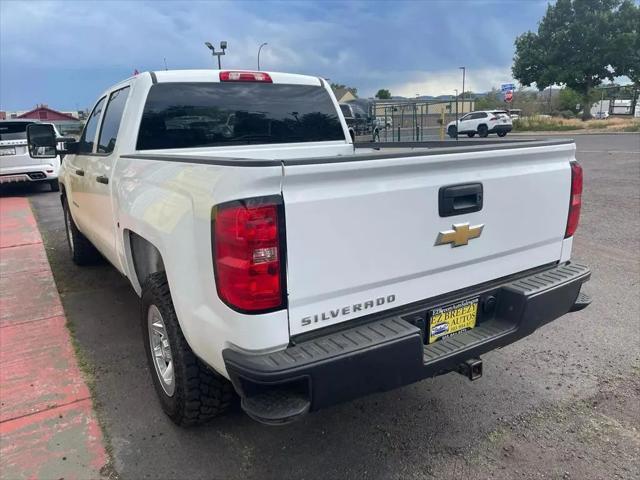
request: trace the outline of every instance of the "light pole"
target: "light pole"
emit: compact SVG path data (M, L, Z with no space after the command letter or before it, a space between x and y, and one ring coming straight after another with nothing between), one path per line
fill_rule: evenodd
M209 42L205 42L205 46L212 51L212 56L216 56L217 57L218 65L218 69L221 69L221 61L220 56L225 55L225 51L227 47L227 42L225 41L221 41L220 44L220 51L216 51L214 46Z
M456 118L456 124L455 122L456 128L456 134L455 138L457 142L458 140L458 127L459 129L458 120L458 90L456 89L455 88L456 96L455 112Z
M263 47L268 45L268 43L266 41L259 46L257 58L258 71L260 71L260 56L261 50Z
M463 77L462 75L462 113L464 113L464 109L465 89L465 82L466 70L465 66L460 66L462 67L458 67L462 70Z
M604 88L601 88L601 96L599 112L599 119L602 119L603 114L602 110L604 94Z

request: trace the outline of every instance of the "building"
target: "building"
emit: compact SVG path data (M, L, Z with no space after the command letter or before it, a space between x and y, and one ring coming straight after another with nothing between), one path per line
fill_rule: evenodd
M345 88L337 88L333 90L333 91L336 98L339 103L349 102L354 100L358 98L349 90Z
M36 108L20 114L15 118L26 119L31 119L48 122L78 122L77 111L75 117L73 114L54 110L50 108L46 104L36 105Z
M55 110L49 107L45 104L39 104L34 109L26 111L0 112L0 119L6 120L15 119L31 119L54 124L63 135L70 135L79 134L82 127L81 119L83 118L80 112L75 111L69 112L64 112Z

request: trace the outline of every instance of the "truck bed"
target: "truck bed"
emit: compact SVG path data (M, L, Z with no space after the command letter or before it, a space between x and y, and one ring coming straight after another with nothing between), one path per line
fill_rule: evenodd
M569 138L549 139L532 138L524 140L520 139L514 140L463 140L458 142L450 141L402 142L378 142L358 143L354 144L354 154L347 156L335 156L303 157L284 159L260 159L237 156L218 156L181 153L164 153L124 154L122 158L145 160L161 160L188 163L217 165L222 166L257 167L263 166L296 165L331 163L350 161L366 161L380 159L387 159L401 156L405 158L419 156L480 152L494 150L502 150L554 146L574 143L574 140Z

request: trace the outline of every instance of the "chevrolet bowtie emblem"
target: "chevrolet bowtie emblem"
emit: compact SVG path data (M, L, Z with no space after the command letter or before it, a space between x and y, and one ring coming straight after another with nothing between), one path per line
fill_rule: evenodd
M440 245L449 244L453 247L457 247L467 245L470 239L476 238L480 236L484 226L483 224L472 226L468 223L461 224L453 224L453 230L450 230L439 232L435 244L436 246Z

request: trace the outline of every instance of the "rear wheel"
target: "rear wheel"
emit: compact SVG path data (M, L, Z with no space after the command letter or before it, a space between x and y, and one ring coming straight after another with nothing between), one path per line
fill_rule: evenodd
M467 132L467 136L470 138L473 138L475 136L475 132L470 132L468 134Z
M52 192L58 192L60 189L59 183L57 179L52 179L54 180L49 180L48 183Z
M450 138L456 138L457 134L457 127L452 125L453 126L448 127L448 128L447 132Z
M488 135L488 127L485 125L480 125L478 128L478 135L482 138L486 138Z
M63 209L65 225L65 229L69 248L72 259L75 264L81 266L97 263L101 258L100 254L86 237L80 232L75 223L70 212L66 198L63 201Z
M230 406L234 397L234 391L230 382L210 369L197 358L189 346L181 331L173 304L165 272L158 272L149 276L143 287L141 321L146 352L150 371L155 389L164 412L178 425L189 426L203 423L223 414Z
M497 132L497 135L500 137L504 137L508 134L507 133L506 131L500 131L502 132Z

